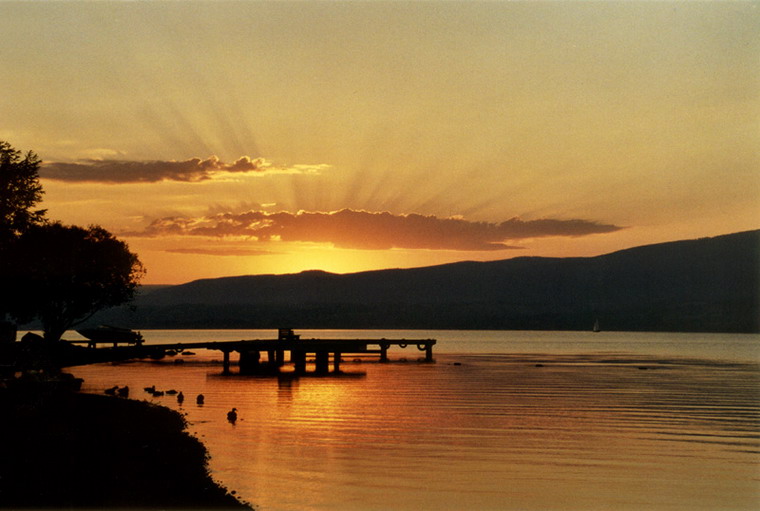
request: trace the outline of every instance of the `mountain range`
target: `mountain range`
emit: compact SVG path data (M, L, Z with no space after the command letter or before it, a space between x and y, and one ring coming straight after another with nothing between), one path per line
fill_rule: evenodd
M145 288L131 308L123 307L101 312L90 321L140 328L249 328L484 329L590 330L596 320L604 330L648 331L760 332L760 229L715 237L642 246L593 257L554 258L524 257L488 262L463 262L412 269L394 269L345 274L309 271L296 274L243 276L199 280L180 285Z

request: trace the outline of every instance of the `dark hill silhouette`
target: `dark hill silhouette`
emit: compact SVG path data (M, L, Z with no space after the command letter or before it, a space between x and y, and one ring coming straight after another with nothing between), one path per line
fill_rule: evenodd
M350 328L501 329L590 329L597 317L605 330L760 332L760 230L708 238L643 246L589 258L553 258L525 257L489 262L463 262L423 268L383 270L340 275L313 270L297 274L248 276L200 280L181 285L159 288L140 296L135 312L120 308L100 315L95 321L120 323L138 328Z

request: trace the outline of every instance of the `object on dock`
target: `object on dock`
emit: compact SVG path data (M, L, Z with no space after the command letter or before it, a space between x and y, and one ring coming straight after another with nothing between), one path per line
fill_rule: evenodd
M287 328L279 328L278 331L278 341L296 341L300 339L300 335L295 335L293 329Z
M114 348L119 344L140 345L145 341L140 333L127 328L123 328L106 325L101 325L96 328L88 328L77 330L79 334L88 339L87 343L89 347L95 347L99 343L113 343Z

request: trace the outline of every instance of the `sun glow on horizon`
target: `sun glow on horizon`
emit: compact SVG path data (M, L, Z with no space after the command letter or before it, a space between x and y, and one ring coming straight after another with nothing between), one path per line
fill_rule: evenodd
M760 180L758 68L760 7L750 2L677 3L385 2L103 2L0 2L0 41L9 51L0 137L19 149L36 151L45 162L41 172L49 218L77 225L99 224L127 240L148 268L147 283L178 283L203 277L319 270L341 273L384 268L426 266L461 260L491 260L522 256L591 256L645 244L718 235L757 228Z

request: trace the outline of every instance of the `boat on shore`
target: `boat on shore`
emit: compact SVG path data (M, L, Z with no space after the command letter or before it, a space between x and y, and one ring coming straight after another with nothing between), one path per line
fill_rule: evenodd
M101 325L95 328L87 328L75 330L82 336L92 341L99 342L113 342L137 344L141 344L145 341L140 333L127 328L123 328L106 325Z

